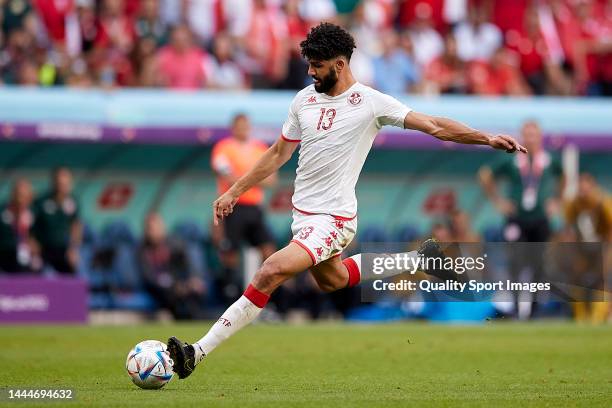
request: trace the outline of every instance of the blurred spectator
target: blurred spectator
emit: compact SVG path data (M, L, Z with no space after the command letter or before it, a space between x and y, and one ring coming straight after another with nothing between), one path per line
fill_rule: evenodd
M573 38L573 58L578 92L583 94L594 95L604 94L608 96L612 94L612 70L610 66L612 62L612 10L612 4L608 0L602 5L590 0L577 0L574 7L574 13L577 18L578 29Z
M61 167L54 170L52 174L52 190L37 199L33 205L34 221L32 233L38 245L44 263L59 273L71 274L75 272L79 260L78 252L81 241L82 227L79 217L79 207L76 200L72 195L72 174L67 168Z
M383 0L365 0L360 2L354 10L350 20L347 24L357 44L357 50L369 56L379 55L381 52L380 33L393 29L392 25L393 19L392 10L389 6L389 3Z
M585 173L580 175L577 196L565 203L565 216L567 221L574 229L577 234L578 239L583 242L612 242L612 197L598 185L595 179L591 174Z
M168 238L163 220L158 213L149 213L145 220L143 240L139 250L139 259L142 270L145 287L162 308L168 309L176 319L195 319L203 317L202 310L206 288L201 271L197 271L194 265L190 260L185 249L178 241L174 241Z
M472 6L468 12L468 20L459 24L454 31L457 44L457 53L460 58L465 61L476 60L489 60L497 49L502 45L502 34L498 27L489 22L488 9L482 6Z
M156 78L158 83L163 86L178 89L194 89L203 87L205 82L204 61L208 56L200 49L193 44L192 36L188 27L184 25L179 25L172 30L170 38L170 44L158 51L156 62Z
M182 2L183 14L181 20L188 23L194 35L194 41L199 45L206 46L218 32L222 29L223 24L223 16L220 8L223 1L205 0L207 1L189 0Z
M558 31L554 21L552 9L547 3L539 3L526 9L524 13L524 25L521 30L511 29L506 33L506 41L509 48L514 51L519 58L519 66L531 89L536 94L568 94L572 92L572 85L569 77L562 67L565 62L566 72L568 67Z
M242 64L243 68L251 75L253 88L267 88L274 87L285 78L289 53L287 37L287 20L280 7L264 0L253 0L253 13L250 25L244 41L245 53Z
M126 54L117 49L95 47L90 53L88 62L97 85L103 88L112 88L118 86L132 86L135 84L134 79L134 73L132 65Z
M249 24L252 11L251 1L239 0L166 0L162 9L164 17L164 22L171 25L177 25L181 23L187 23L193 32L197 44L203 46L209 46L215 36L219 33L227 29L234 35L242 36ZM237 30L236 34L233 30Z
M102 0L101 11L98 22L98 26L97 37L95 41L95 46L101 48L111 48L123 53L129 53L133 46L136 34L133 20L125 13L125 4L124 0Z
M0 18L2 33L5 35L11 32L11 31L23 28L25 18L32 10L32 6L29 1L21 0L7 0L0 2L1 6L0 12L1 20Z
M25 179L17 179L13 185L11 196L8 202L0 205L0 271L10 273L28 272L38 269L35 263L36 257L31 244L30 231L33 221L33 215L30 208L33 199L31 183Z
M34 0L34 4L43 24L49 38L55 45L61 49L78 40L78 23L75 12L75 0Z
M310 25L315 25L322 21L334 22L337 14L336 6L332 0L310 0L306 1L301 1L299 5L300 13L304 20Z
M479 173L481 183L487 196L506 220L504 235L505 240L512 243L521 242L540 243L549 241L551 233L549 219L555 212L560 191L556 191L562 176L561 163L544 150L541 129L535 121L526 121L521 130L522 141L529 153L505 157L491 168L483 167ZM508 246L510 279L516 282L541 282L544 272L544 252L540 245L515 245ZM530 318L534 312L535 298L517 299L516 310L520 318ZM503 178L509 182L508 199L498 194L496 182ZM525 272L530 273L529 277L525 279Z
M421 67L425 67L433 60L441 55L444 49L444 43L440 34L433 28L430 14L425 13L417 13L415 20L411 24L409 32L413 45L415 59Z
M39 77L38 68L35 62L31 60L24 60L20 65L18 75L18 84L24 86L39 86Z
M532 0L485 0L486 5L491 8L492 18L493 23L505 33L510 30L521 31L523 27L524 15Z
M139 38L130 57L134 70L135 79L134 86L153 87L157 85L156 70L156 57L157 53L156 40L152 37L142 37L144 38Z
M547 76L546 69L546 65L552 63L549 57L549 51L540 27L536 7L531 7L526 10L524 17L524 28L521 30L509 30L506 36L508 47L513 50L518 54L520 63L519 64L521 70L532 90L539 95L545 93Z
M34 17L30 14L23 18L22 26L7 33L5 41L5 45L0 54L0 71L2 75L2 81L6 83L16 84L23 80L21 73L21 65L26 63L35 64L35 71L39 69L36 60L42 51L37 42L36 43ZM31 84L31 71L26 77L30 78L26 83Z
M474 61L469 64L467 77L468 81L468 88L472 93L480 95L510 95L515 96L530 95L530 90L523 77L520 71L517 67L511 54L504 48L500 48L494 54L490 62L482 61Z
M443 19L445 23L452 27L456 26L457 24L466 19L469 8L475 6L482 6L482 2L470 0L444 0L443 13ZM490 7L487 8L490 10Z
M447 35L445 38L445 49L443 54L431 62L427 67L425 71L426 88L428 92L453 94L456 93L465 93L467 90L467 74L466 63L459 58L457 52L457 41L453 35Z
M133 48L136 37L134 21L126 12L126 2L122 0L103 0L101 4L101 11L96 22L96 35L93 48L89 56L89 63L100 86L107 88L118 86L133 86L135 82L133 67L128 57Z
M399 7L398 18L400 26L404 28L411 26L416 21L424 18L431 21L432 27L441 32L443 32L447 29L444 19L444 6L445 0L401 0Z
M221 244L221 259L225 269L224 275L220 283L227 301L231 302L238 293L241 280L238 274L240 263L239 251L244 240L250 245L259 249L263 261L275 251L274 240L265 223L264 214L262 207L264 196L263 188L273 185L276 181L276 173L266 179L258 186L252 188L241 195L236 204L232 213L223 219L224 240ZM213 148L211 160L211 166L218 178L218 194L224 193L260 159L267 149L263 143L250 137L251 128L249 118L244 114L237 114L232 121L231 130L231 136L218 142Z
M553 213L557 203L558 192L556 187L562 175L561 163L543 148L542 131L537 123L533 121L528 121L523 124L521 131L522 143L528 150L529 154L509 156L498 162L492 167L483 167L480 171L479 176L485 192L498 211L506 217L508 222L505 233L506 241L546 242L550 237L549 214ZM502 178L508 179L510 189L507 199L499 195L496 186L496 181Z
M159 4L160 0L142 0L140 7L138 16L135 22L135 34L141 39L149 38L154 40L156 45L164 44L167 40L167 27L164 22L160 19L159 10Z
M245 75L234 59L234 52L232 39L223 33L215 37L213 45L213 53L212 57L206 59L208 65L206 69L208 76L207 86L211 88L224 89L241 89L245 88L247 83Z
M410 56L403 49L398 47L398 36L396 32L391 29L382 34L382 54L373 60L374 72L374 84L376 88L382 92L390 94L398 94L409 93L418 83L420 79L420 74L416 65Z
M79 27L81 44L81 49L86 52L90 51L93 47L98 34L98 28L95 1L91 0L83 0L77 2L77 8L76 10Z
M287 0L284 9L287 19L289 57L287 69L287 74L284 80L279 87L285 89L293 89L300 90L308 84L307 65L301 54L300 44L307 35L309 27L308 23L304 20L300 14L299 9L300 0Z
M565 217L573 234L572 241L612 243L612 197L598 185L592 174L584 173L579 176L577 195L565 203ZM609 302L603 301L594 302L589 299L589 291L583 289L595 287L603 293L606 288L605 283L609 278L612 252L610 245L583 245L577 247L578 253L583 255L581 261L571 260L575 269L580 268L578 276L574 276L578 284L574 286L573 294L575 299L587 301L572 303L575 317L577 321L589 321L593 323L601 323L605 322L609 313Z
M88 69L85 61L79 59L73 62L69 72L65 80L65 84L70 87L84 88L88 88L94 86L94 80L91 75Z

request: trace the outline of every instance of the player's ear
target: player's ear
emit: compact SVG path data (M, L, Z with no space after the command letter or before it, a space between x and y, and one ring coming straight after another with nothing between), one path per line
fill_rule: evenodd
M346 65L346 61L342 57L338 57L340 58L337 58L335 63L337 71L339 72L343 70Z

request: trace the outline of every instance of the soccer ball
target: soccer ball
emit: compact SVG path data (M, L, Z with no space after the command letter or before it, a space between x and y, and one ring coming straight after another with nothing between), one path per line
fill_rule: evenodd
M126 361L126 368L127 372L134 384L143 389L158 389L162 387L172 379L173 375L172 365L173 363L170 357L165 344L156 340L146 340L137 344L128 354Z

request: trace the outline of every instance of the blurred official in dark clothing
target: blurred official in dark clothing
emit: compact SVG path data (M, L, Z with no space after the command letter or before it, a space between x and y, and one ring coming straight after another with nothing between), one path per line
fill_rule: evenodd
M52 190L36 200L33 207L34 219L32 234L39 246L41 255L44 263L59 273L66 274L71 274L75 273L79 259L79 250L82 233L82 225L79 219L79 206L76 199L72 194L72 174L67 168L61 167L54 170L52 174Z

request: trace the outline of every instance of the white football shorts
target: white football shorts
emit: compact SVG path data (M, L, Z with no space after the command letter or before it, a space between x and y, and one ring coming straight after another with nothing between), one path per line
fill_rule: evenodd
M356 234L357 226L357 217L351 219L325 214L310 214L293 209L293 221L291 227L293 238L290 242L295 242L309 253L314 265L341 254L344 249L350 244Z

